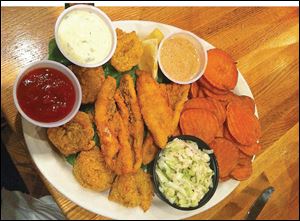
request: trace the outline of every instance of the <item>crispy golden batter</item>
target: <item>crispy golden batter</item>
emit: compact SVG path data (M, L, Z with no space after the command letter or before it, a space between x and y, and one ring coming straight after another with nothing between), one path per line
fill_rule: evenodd
M173 112L171 108L169 107L167 99L162 94L160 90L159 84L153 79L151 75L145 72L141 71L137 71L138 77L136 85L137 89L139 102L141 108L141 112L144 120L148 128L152 134L155 142L161 149L166 145L168 138L172 133L172 118Z
M76 159L73 169L73 173L78 182L84 187L97 191L104 191L110 188L112 185L115 175L109 168L105 163L103 155L98 147L94 147L94 148L88 151L82 151Z
M152 134L148 131L148 133L144 141L143 146L143 150L142 154L143 164L146 165L150 163L155 157L159 149L155 143L154 142Z
M151 205L153 197L153 188L151 180L150 175L146 173L139 169L137 173L133 174L129 174L118 176L115 180L111 189L108 199L115 202L119 203L127 207L135 207L140 206L145 212L149 209Z
M91 103L95 102L95 101L100 90L102 84L105 78L104 76L104 72L102 68L103 67L89 68L80 67L76 65L72 65L68 67L74 72L80 83L82 91L82 103L84 104Z
M132 172L133 168L133 164L134 158L129 141L129 135L128 128L121 117L120 113L117 110L114 98L115 98L116 88L116 81L113 77L108 77L104 82L101 88L96 101L95 106L95 120L97 128L98 133L100 137L101 145L101 150L104 156L106 162L111 169L118 174L124 174Z
M126 74L121 79L119 88L117 91L115 98L119 107L124 124L128 128L129 132L129 142L133 149L135 158L133 171L137 171L141 167L142 159L142 148L144 132L144 124L140 110L135 89L134 81L130 75Z
M140 206L143 210L144 212L148 210L150 208L154 194L153 191L153 187L151 179L149 174L144 172L141 168L135 175L135 179L137 188L140 195L141 201Z
M105 161L112 170L114 169L116 160L117 154L119 150L119 146L118 141L116 135L116 128L112 127L116 123L113 123L114 116L116 111L116 107L114 99L114 95L116 90L116 81L113 77L108 77L104 82L101 88L95 103L95 121L100 139L101 143L101 150L104 156Z
M95 144L93 140L94 132L93 128L92 123L88 114L79 111L71 121L64 125L59 127L51 128L47 130L48 137L53 144L63 155L67 156L78 152L84 150L88 150L94 147Z
M126 175L117 176L113 184L108 197L109 200L119 203L127 207L136 207L140 205L140 197L138 193L135 181L134 175L130 174L124 174Z
M124 72L129 70L134 66L138 64L142 55L143 51L142 44L137 35L135 31L128 33L123 32L121 29L116 29L117 35L117 47L113 56L111 60L111 63L114 68L120 72Z
M167 102L168 107L172 110L169 118L170 122L169 126L170 132L167 136L180 134L180 131L178 131L178 124L181 112L184 104L187 99L189 89L190 85L181 85L173 83L171 84L159 84L158 89L156 88L158 96L162 96ZM149 128L150 132L149 131L143 145L143 164L149 164L155 157L155 156L158 151L157 142L153 144L154 135L155 131ZM155 99L147 98L151 101ZM145 119L145 120L147 124L147 120ZM154 119L154 116L151 117Z
M190 85L182 85L174 83L170 83L172 84L160 84L160 87L162 92L167 99L168 103L171 108L173 112L172 119L172 134L173 134L178 126L179 118L185 102L186 102L188 98L188 94L190 87Z

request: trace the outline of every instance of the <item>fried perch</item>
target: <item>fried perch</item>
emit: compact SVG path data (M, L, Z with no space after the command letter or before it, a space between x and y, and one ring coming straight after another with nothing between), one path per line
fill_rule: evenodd
M109 200L119 203L125 206L126 207L136 207L140 205L141 201L137 188L135 181L134 175L130 174L124 174L126 175L117 176L113 184L108 197Z
M135 207L140 206L145 212L149 209L151 205L153 197L153 188L151 180L150 175L146 173L139 169L137 173L133 174L128 174L119 176L115 179L108 197L109 200L119 203L127 207Z
M129 132L129 140L130 144L133 148L135 159L134 166L133 170L136 172L140 167L142 162L142 150L144 131L144 124L140 110L135 89L134 81L130 75L126 74L121 79L119 88L116 94L115 99L119 107L124 124L128 128Z
M69 67L74 73L78 79L82 89L82 103L84 104L91 103L95 102L95 101L100 90L102 84L105 79L104 74L102 67L90 68L78 67L80 66L74 65L69 66Z
M172 133L172 129L173 125L172 120L173 112L171 108L169 107L167 99L162 94L159 86L157 82L153 79L151 75L145 72L141 71L136 71L139 76L136 84L138 97L142 115L145 122L148 128L151 132L153 136L155 142L158 146L162 148L166 145L168 138Z
M118 175L131 173L133 171L134 155L133 150L132 152L131 146L129 142L129 132L122 119L119 112L115 112L114 124L117 125L116 135L118 142L118 144L120 147L117 157L115 166L114 170Z
M101 145L101 150L104 156L105 160L109 167L111 169L119 175L132 172L133 164L133 153L128 139L129 135L128 129L126 127L120 114L117 110L114 98L115 98L116 86L116 81L113 77L108 77L104 82L101 88L96 101L95 106L95 120L97 128L98 133L100 137Z
M164 96L168 103L168 105L172 110L172 116L171 125L172 123L170 130L172 131L170 135L177 136L175 135L180 135L180 133L178 125L179 120L181 111L182 111L184 104L187 99L190 86L189 85L169 84L159 84L159 88L162 95L163 96ZM153 138L151 133L148 133L143 145L143 164L147 164L151 162L155 157L156 153L158 152L158 148L154 142L153 144Z
M117 155L119 148L118 141L116 135L116 127L111 127L114 126L113 120L116 110L116 104L115 106L114 96L116 89L116 80L108 75L101 88L95 103L95 121L97 128L98 133L100 137L101 143L101 150L104 156L105 161L112 170L114 169Z
M135 31L133 31L129 33L124 32L120 29L116 29L117 35L117 47L113 56L112 55L111 63L114 68L118 71L120 72L124 72L129 70L134 66L138 64L143 53L143 51L142 44L137 35Z
M73 169L73 173L78 182L84 187L97 191L104 191L110 188L113 182L115 175L108 167L105 162L102 154L98 147L94 147L94 148L88 151L82 151L76 159Z
M144 212L148 210L150 208L152 201L154 195L153 190L152 182L149 174L145 172L141 169L139 169L137 173L133 176L135 176L136 184L138 191L140 195L141 201L140 206L143 210Z
M190 85L183 85L172 83L170 84L160 84L161 89L163 94L164 92L168 102L168 104L171 108L173 112L172 119L172 134L174 133L178 126L179 118L185 102L187 101L190 87Z
M142 157L144 166L145 165L149 164L155 157L159 149L160 148L156 146L158 145L155 145L153 138L150 132L149 131L145 139L144 140L143 146L143 150Z
M94 132L92 124L89 115L83 112L79 111L71 121L62 126L48 129L47 134L49 139L53 144L63 155L67 156L78 152L84 150L88 150L94 147L95 143L93 140Z

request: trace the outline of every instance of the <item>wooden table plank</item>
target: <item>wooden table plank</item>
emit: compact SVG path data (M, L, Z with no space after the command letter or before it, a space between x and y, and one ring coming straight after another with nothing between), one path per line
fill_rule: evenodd
M216 206L189 219L239 219L243 218L248 208L265 187L271 185L275 187L275 191L270 200L258 218L263 219L299 219L299 140L298 136L299 128L299 34L299 7L293 7L208 7L100 7L114 20L149 20L173 25L186 30L192 31L212 44L229 52L238 63L238 67L252 90L258 109L263 135L261 141L263 149L254 163L254 172L251 178L241 183L235 191ZM55 22L63 7L45 7L37 8L29 7L21 8L1 8L1 108L12 129L18 133L22 133L19 116L13 104L12 95L12 85L19 70L25 65L33 61L43 59L47 54L47 48L48 42L53 36ZM68 219L104 219L104 217L86 211L67 199L52 186L42 177L47 187Z

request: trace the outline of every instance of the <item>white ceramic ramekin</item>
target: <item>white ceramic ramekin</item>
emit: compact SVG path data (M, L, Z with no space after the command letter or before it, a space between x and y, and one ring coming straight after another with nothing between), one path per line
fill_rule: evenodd
M40 61L34 62L23 68L19 73L15 81L13 89L13 97L15 105L18 111L21 115L23 117L28 121L33 124L37 126L49 128L52 127L57 127L62 125L68 122L75 116L79 109L81 104L82 97L82 93L80 84L77 78L73 72L65 66L57 62L48 60L44 60ZM61 72L62 73L71 80L75 90L75 102L72 109L70 113L62 119L58 121L54 122L43 122L37 121L29 117L22 109L19 104L17 97L17 88L24 75L25 75L32 70L39 68L48 68L46 67L55 69Z

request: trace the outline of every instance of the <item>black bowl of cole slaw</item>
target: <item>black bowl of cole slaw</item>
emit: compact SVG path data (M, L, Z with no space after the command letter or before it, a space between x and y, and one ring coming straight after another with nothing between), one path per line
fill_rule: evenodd
M219 171L217 161L215 156L213 153L209 153L209 167L213 172L214 173L211 178L212 184L212 185L200 200L196 206L184 207L183 207L179 205L174 202L173 203L168 200L166 196L160 189L160 181L156 171L158 162L164 149L161 149L157 154L154 160L149 168L152 175L152 177L154 185L154 190L157 196L162 200L171 206L177 209L182 210L194 210L199 208L205 205L212 197L217 189L219 177ZM180 136L171 137L168 142L170 142L177 138L184 141L191 141L196 143L199 149L203 151L204 152L212 152L211 149L207 143L196 137L188 135L178 135ZM173 147L168 147L171 148Z

